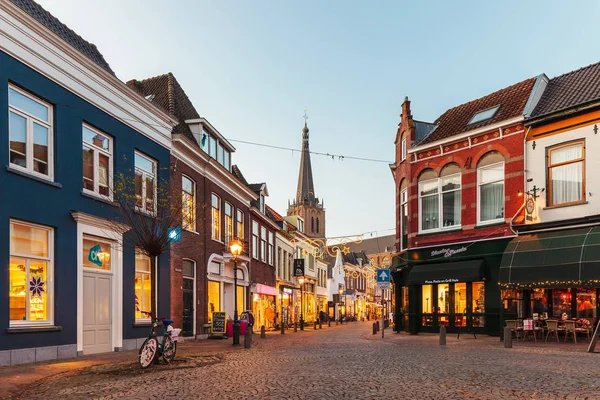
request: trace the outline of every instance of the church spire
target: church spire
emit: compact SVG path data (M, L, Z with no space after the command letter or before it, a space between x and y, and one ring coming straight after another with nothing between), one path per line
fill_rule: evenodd
M307 126L307 119L306 110L304 115L305 121L304 127L302 130L302 149L300 165L296 199L296 204L314 204L315 202L314 184L313 180L312 169L310 158L309 143L309 130Z

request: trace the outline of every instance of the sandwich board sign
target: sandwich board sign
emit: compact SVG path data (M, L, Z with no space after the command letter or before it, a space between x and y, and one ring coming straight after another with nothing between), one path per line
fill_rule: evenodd
M376 272L376 277L377 289L380 290L385 289L389 289L390 287L390 278L391 274L389 269L378 269Z

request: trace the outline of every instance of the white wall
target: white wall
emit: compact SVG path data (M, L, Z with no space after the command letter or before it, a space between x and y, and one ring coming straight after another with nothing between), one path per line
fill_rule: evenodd
M545 189L537 199L532 221L526 221L526 223L535 223L569 219L600 214L600 175L600 134L594 134L594 125L590 125L571 130L566 132L535 139L535 149L533 149L533 141L526 142L526 179L533 179L525 183L526 191L531 191L534 186ZM547 148L559 144L580 139L585 139L585 160L584 165L585 187L585 197L586 203L568 206L561 206L546 208L546 201L548 193L547 170L546 162Z

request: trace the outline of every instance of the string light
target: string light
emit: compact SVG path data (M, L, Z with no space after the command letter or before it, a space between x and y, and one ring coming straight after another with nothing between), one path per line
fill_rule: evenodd
M597 286L600 284L600 280L555 280L551 281L541 281L526 283L498 283L499 286L504 289L525 289L546 287L557 286Z

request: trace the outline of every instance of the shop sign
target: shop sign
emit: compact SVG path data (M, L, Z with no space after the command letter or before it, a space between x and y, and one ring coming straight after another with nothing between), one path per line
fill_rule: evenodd
M293 294L293 293L292 289L288 288L283 288L283 293L289 294Z
M225 325L226 317L226 313L224 312L213 312L212 315L212 321L211 332L214 334L225 334L226 332L225 327L226 329L226 323Z
M305 274L305 270L304 259L294 259L294 277L304 276Z
M431 284L450 283L455 283L459 282L459 280L454 278L446 278L448 279L444 279L436 280L437 279L431 280L425 280L425 284Z
M445 257L443 258L448 258L454 255L459 253L466 252L467 248L464 246L457 249L443 248L439 250L437 250L431 251L431 257L442 255Z
M88 257L88 260L94 264L100 267L102 267L102 261L99 255L102 251L100 244L97 244L90 248L90 249Z

